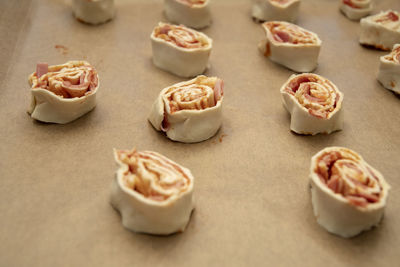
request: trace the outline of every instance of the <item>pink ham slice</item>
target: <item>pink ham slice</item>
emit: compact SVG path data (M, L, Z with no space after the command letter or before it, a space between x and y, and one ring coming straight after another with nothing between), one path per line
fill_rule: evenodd
M39 78L43 75L47 73L48 73L48 64L46 63L37 63L36 72L37 77Z
M84 95L85 95L86 91L87 91L91 81L90 81L92 77L91 76L87 77L89 78L88 81L84 82L85 78L85 74L82 74L80 78L79 84L74 85L69 81L64 81L63 83L63 87L68 93L71 97L80 97Z
M214 90L214 98L215 104L218 102L223 95L223 90L224 84L222 79L217 79L216 83L215 81Z
M283 31L278 31L278 30L274 32L273 36L276 41L281 42L285 42L283 43L290 42L291 39L289 34Z
M168 25L163 26L160 30L160 34L168 34L168 33L171 29L172 28Z

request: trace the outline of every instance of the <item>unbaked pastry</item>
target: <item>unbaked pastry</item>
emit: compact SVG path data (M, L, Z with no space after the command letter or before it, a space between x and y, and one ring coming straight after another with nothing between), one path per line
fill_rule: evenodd
M359 20L364 17L370 14L372 10L372 4L371 0L341 0L340 9L345 16L352 20Z
M378 81L386 88L400 95L400 44L396 44L392 51L389 55L381 56L380 59L380 63L378 77Z
M165 235L184 231L189 221L194 205L193 193L194 179L189 169L183 167L158 153L149 151L143 151L139 152L134 149L132 150L114 150L114 157L119 166L114 180L112 184L111 197L111 205L120 212L123 226L132 231L152 234Z
M99 85L98 74L94 67L85 61L70 61L64 64L49 66L45 63L41 63L37 64L37 70L29 76L29 82L31 86L31 105L28 111L32 118L40 121L64 124L72 121L82 116L94 108L96 104L96 95Z
M361 30L359 42L364 45L374 46L375 48L388 51L391 50L396 43L400 43L400 24L399 13L395 11L390 10L388 11L383 11L376 15L371 16L361 19L360 23L361 27Z
M262 25L266 33L266 39L262 40L259 46L260 51L267 57L273 61L297 72L309 72L313 70L317 67L319 53L321 45L321 41L317 35L296 25L287 22L273 21L262 23Z
M208 77L201 75L191 80L175 84L162 90L153 105L149 118L149 120L156 130L165 132L168 137L172 140L188 143L199 142L207 139L215 135L222 123L223 80L216 77Z
M284 106L291 115L291 120L290 129L299 134L314 135L320 133L324 133L328 134L335 131L343 129L343 114L342 103L344 96L332 82L321 76L310 73L304 73L297 75L292 75L282 87L280 91L282 96Z
M153 62L156 66L162 69L181 77L192 77L201 74L206 70L212 47L212 40L206 35L200 32L188 28L182 25L173 25L160 22L154 29L151 35Z
M80 21L91 24L98 24L103 23L113 18L115 14L114 0L72 0L72 6L73 12L76 18Z
M212 21L211 13L209 4L211 0L165 0L164 5L165 15L168 20L169 21L176 24L182 24L188 27L199 29L204 28L211 25Z
M270 21L276 20L277 21L281 21L294 22L297 18L300 5L300 0L253 0L252 12L252 16L255 20L259 22Z
M346 238L354 236L365 230L368 230L379 223L383 215L390 186L385 181L382 174L365 162L361 156L355 152L349 149L341 147L327 147L312 157L310 175L311 183L312 203L317 222L328 231Z

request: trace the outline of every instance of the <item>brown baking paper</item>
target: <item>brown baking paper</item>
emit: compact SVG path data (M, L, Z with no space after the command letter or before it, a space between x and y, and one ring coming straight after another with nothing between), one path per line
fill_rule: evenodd
M289 130L290 117L283 107L279 89L293 72L268 60L258 52L257 44L265 36L261 27L250 18L251 1L212 0L213 25L203 31L215 41L210 60L211 66L205 74L221 77L225 82L223 126L214 138L197 144L184 144L171 141L151 126L147 119L152 104L162 88L183 80L154 67L151 60L150 32L157 23L165 20L162 14L163 0L116 0L117 16L112 22L97 26L84 25L74 19L69 0L23 0L1 2L0 32L2 37L1 65L0 114L1 159L0 164L0 266L340 266L397 266L400 261L400 183L399 179L400 138L400 98L377 83L379 57L388 53L362 47L358 43L359 24L347 19L339 12L337 0L303 0L297 24L318 34L323 43L316 73L330 79L344 94L345 121L343 130L329 135L306 136L296 135ZM189 168L195 177L196 207L185 233L164 237L136 234L123 228L120 216L109 204L110 186L117 167L113 159L112 148L129 149L133 147L142 150L154 150ZM351 148L361 154L365 160L381 172L392 187L384 217L379 227L351 239L344 239L328 233L316 223L312 210L309 187L310 157L325 147L334 145ZM52 65L80 59L89 61L98 70L100 81L97 106L92 112L67 125L47 124L33 121L26 112L30 101L28 75L34 71L37 62L47 62ZM396 0L375 1L374 13L391 8L400 11L400 2Z

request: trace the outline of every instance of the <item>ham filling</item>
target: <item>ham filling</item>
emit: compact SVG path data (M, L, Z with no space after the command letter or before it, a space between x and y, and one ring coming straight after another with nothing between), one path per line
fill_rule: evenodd
M125 186L132 190L133 190L147 198L157 201L164 201L175 195L185 192L189 186L191 182L189 178L179 165L164 157L157 153L148 151L138 152L135 150L131 151L121 150L117 152L119 161L129 166L129 170L125 173L124 180Z
M335 193L341 195L353 205L363 207L367 206L370 203L375 203L379 201L382 188L379 184L379 180L372 170L363 163L358 156L349 151L333 151L327 152L319 157L316 169L314 170L318 175L324 184Z
M317 76L307 74L303 74L296 77L291 80L286 88L286 92L294 96L297 102L307 109L309 114L319 118L326 119L328 118L330 113L331 113L336 109L337 103L340 99L340 95L335 89L331 82L325 79L322 79Z
M178 26L167 24L162 24L155 28L154 32L154 36L161 39L171 43L179 47L183 48L192 49L201 48L209 46L209 41L197 32L186 27L182 26Z
M47 63L38 63L36 71L30 78L32 89L42 88L48 90L61 97L66 98L82 97L94 91L98 85L98 78L96 70L91 66L87 64L83 64L82 62L74 62L72 63L67 63L63 65L59 65L48 67Z
M271 34L273 38L276 42L282 43L301 44L317 44L317 37L313 33L293 24L281 22L267 22L263 24L268 30Z
M375 22L385 24L383 23L388 23L395 22L399 21L399 16L395 13L391 11L375 19Z

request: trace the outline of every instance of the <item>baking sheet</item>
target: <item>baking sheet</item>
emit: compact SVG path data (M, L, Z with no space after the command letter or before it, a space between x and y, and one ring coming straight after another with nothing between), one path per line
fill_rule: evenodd
M376 80L380 56L388 53L364 48L357 43L359 24L348 20L338 10L337 0L303 0L297 24L318 34L323 43L316 73L333 81L344 94L345 123L343 131L328 135L304 136L293 134L289 129L290 118L282 105L279 89L292 72L267 60L257 51L257 45L264 35L262 28L250 19L250 0L212 0L213 25L203 31L214 40L210 69L205 73L223 78L225 83L223 126L216 136L207 141L196 144L184 144L171 141L151 127L147 120L151 105L161 89L183 80L152 66L149 34L158 21L163 20L161 0L116 0L117 17L109 23L94 27L77 22L72 16L69 0L22 0L1 2L0 32L2 36L0 74L0 135L2 147L0 151L0 266L245 266L267 265L276 266L394 266L400 262L400 183L399 179L400 135L400 99L380 85ZM157 151L191 169L195 177L196 208L185 233L164 237L136 234L123 228L119 214L108 203L110 187L116 168L112 153L113 147ZM351 239L345 239L329 234L317 224L312 212L308 181L310 157L325 146L347 146L359 153L373 166L381 171L392 188L384 219L379 227ZM67 125L46 124L33 121L26 113L30 99L27 78L39 60L52 64L60 64L73 59L86 59L98 69L101 83L96 110ZM390 8L400 11L400 2L396 0L375 1L374 13Z

